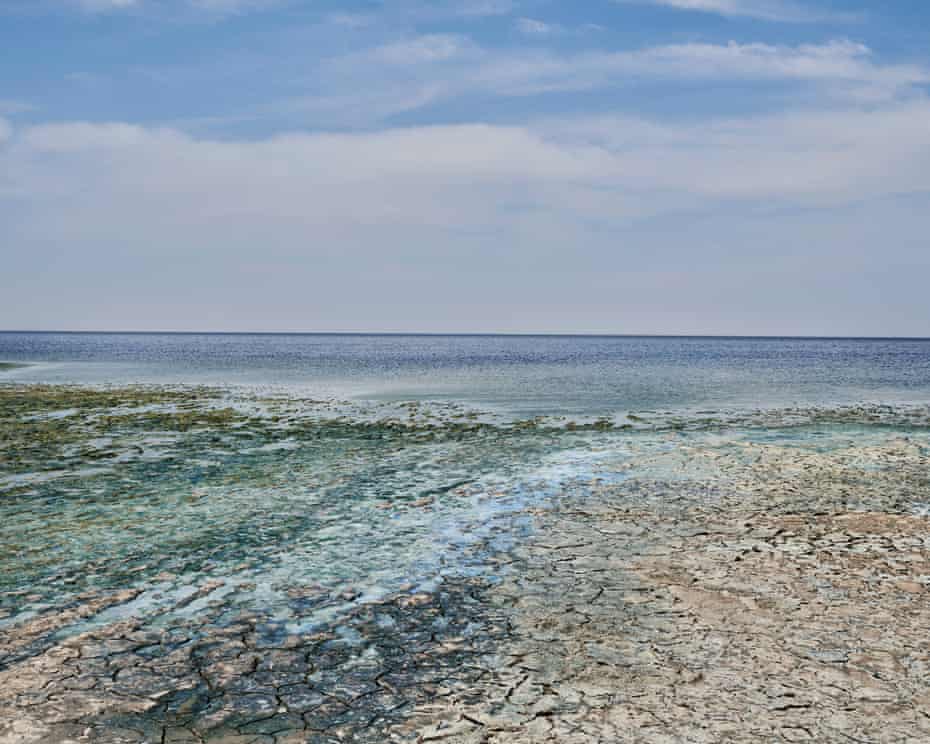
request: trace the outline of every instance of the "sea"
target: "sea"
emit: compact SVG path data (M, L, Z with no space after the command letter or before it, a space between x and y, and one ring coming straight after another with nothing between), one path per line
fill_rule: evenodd
M0 362L28 362L31 366L8 372L6 379L22 382L97 384L196 384L286 388L314 395L331 395L360 400L456 401L514 415L604 415L637 410L741 409L795 405L840 405L867 401L926 402L930 397L930 339L772 338L460 335L202 334L115 333L0 333Z

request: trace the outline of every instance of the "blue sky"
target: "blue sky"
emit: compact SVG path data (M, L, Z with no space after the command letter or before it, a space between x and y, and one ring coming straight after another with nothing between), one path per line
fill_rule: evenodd
M916 0L869 3L853 0L479 0L339 2L320 0L0 0L0 297L0 328L271 330L498 331L930 335L930 5Z

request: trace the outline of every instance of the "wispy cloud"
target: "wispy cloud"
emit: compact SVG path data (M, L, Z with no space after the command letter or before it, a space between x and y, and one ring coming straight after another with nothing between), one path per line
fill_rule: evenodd
M590 51L564 55L546 49L500 50L483 48L465 36L427 35L409 38L320 64L313 94L297 98L305 109L326 116L325 121L336 122L343 106L357 115L371 99L370 116L375 117L382 111L393 113L465 96L492 97L518 97L577 91L619 88L645 79L657 82L725 81L781 82L817 90L818 95L834 99L876 102L908 97L930 82L930 70L916 65L880 64L867 46L846 40L836 40L817 45L719 44L693 43L652 46L626 51Z
M743 44L732 42L725 44L694 43L663 45L618 52L594 51L570 55L549 53L489 55L487 62L476 73L477 80L501 92L514 94L551 90L567 90L619 85L638 77L685 80L717 79L726 80L785 80L819 82L829 81L883 84L890 89L930 82L930 72L917 66L876 64L868 47L844 39L817 45L781 46L758 43Z
M252 11L269 9L283 4L283 0L186 0L189 6L195 10L222 15L231 15L240 14Z
M616 0L623 3L651 4L681 10L716 14L727 17L743 17L776 22L797 23L825 21L851 21L858 18L853 14L843 14L821 10L789 0Z
M103 12L123 10L137 7L141 4L140 0L72 0L72 3L82 10L89 12Z
M0 115L13 115L20 114L35 110L35 106L29 103L22 101L6 99L0 99Z
M73 10L91 14L101 14L133 11L145 13L154 18L169 18L183 17L190 14L207 14L215 16L235 15L253 11L270 9L284 4L290 0L6 0L10 9L35 13L59 10ZM7 9L0 2L0 11Z
M517 30L526 35L531 36L548 36L558 31L559 27L549 23L536 19L524 17L518 19L515 23Z
M338 12L327 15L325 21L336 26L341 26L346 28L357 29L370 27L376 23L376 16L364 13L356 13Z
M364 55L377 63L404 66L441 62L462 56L474 47L466 37L448 34L429 34L387 44L377 47Z
M454 14L465 17L483 17L507 15L513 12L516 6L514 0L461 0L451 8Z

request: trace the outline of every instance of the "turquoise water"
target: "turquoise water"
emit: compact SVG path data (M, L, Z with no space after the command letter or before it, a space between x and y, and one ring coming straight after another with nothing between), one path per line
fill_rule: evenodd
M246 609L297 632L313 627L354 604L398 591L428 590L443 577L481 573L495 581L483 559L488 550L508 547L533 528L526 510L581 494L593 484L620 481L654 454L674 450L696 437L720 447L735 438L823 447L864 436L863 421L925 428L930 397L930 342L887 340L709 339L514 337L162 335L0 333L0 361L26 364L0 370L0 384L53 383L212 386L215 397L198 400L191 410L230 409L238 413L227 424L180 426L140 414L178 412L169 402L142 411L62 410L32 412L69 434L51 456L2 460L0 492L0 625L69 605L90 594L132 586L143 591L135 601L76 624L105 623L128 613L150 615L155 625L220 602L229 618ZM6 441L7 453L30 443ZM193 594L207 582L214 588L201 597Z

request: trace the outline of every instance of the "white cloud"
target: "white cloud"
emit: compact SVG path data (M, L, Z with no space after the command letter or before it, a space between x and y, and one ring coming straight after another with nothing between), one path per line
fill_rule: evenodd
M819 97L873 103L919 95L919 87L930 83L930 70L914 65L885 65L876 60L868 47L844 39L816 45L723 44L691 43L654 46L626 51L593 51L563 55L544 49L524 50L491 50L477 46L465 36L429 35L407 39L319 64L313 94L280 104L306 111L316 126L360 121L367 109L369 124L381 114L388 115L463 96L514 97L557 92L618 88L640 81L762 81L792 83L799 92L808 89Z
M555 26L536 19L528 18L524 17L517 20L515 25L521 33L531 36L546 36L551 34L558 30Z
M184 138L180 133L169 130L150 130L134 125L123 123L106 123L100 124L81 122L59 125L39 125L23 129L23 143L30 151L53 154L82 153L93 151L109 151L114 152L153 142L165 136L177 143Z
M542 127L555 141L604 148L620 179L632 185L709 199L776 201L814 207L930 190L930 176L921 172L930 167L930 103L922 101L870 111L854 110L807 112L712 121L687 125L656 124L621 116L563 121Z
M241 14L247 12L266 9L280 5L288 0L170 0L166 2L162 0L47 0L51 9L57 3L59 7L74 8L87 13L105 13L136 9L149 11L154 18L180 16L192 13L198 14L202 13L217 16Z
M251 11L266 9L281 4L282 0L186 0L190 7L196 10L221 15L234 15Z
M444 61L461 56L472 48L466 37L447 34L433 34L420 36L407 40L390 43L376 48L365 55L368 59L380 64L386 63L394 65L417 65Z
M161 207L168 204L176 218L207 224L220 213L234 220L245 218L266 224L279 217L328 230L341 222L400 222L410 225L426 223L462 228L509 218L506 207L495 206L518 184L524 202L573 220L574 211L608 220L730 200L822 206L930 189L930 104L917 102L876 111L840 111L746 118L682 125L619 117L544 122L532 127L470 125L399 129L363 134L293 134L260 141L221 142L195 139L174 130L145 128L124 124L73 123L26 127L1 153L4 188L43 204L49 195L75 188L68 201L45 204L46 210L74 206L66 221L61 214L34 225L65 227L72 219L93 230L107 229L113 214L136 215L139 229L162 218Z
M376 17L372 15L363 13L356 13L339 12L326 15L326 21L331 24L347 28L354 29L366 28L372 26L376 21Z
M89 12L102 12L122 10L139 6L140 4L139 0L75 0L78 6L83 10Z
M779 46L758 43L746 44L731 43L724 45L700 43L677 44L651 47L627 52L589 52L571 56L547 54L502 56L488 61L478 74L479 81L497 86L499 90L512 93L579 89L618 85L638 77L685 80L717 79L724 80L778 80L826 83L865 83L885 89L889 95L898 90L930 81L930 72L920 67L908 65L879 65L873 62L870 50L863 45L841 40L819 45Z
M849 21L857 18L852 14L841 14L823 11L789 0L618 0L629 3L645 3L683 10L717 14L727 17L743 17L769 21L784 22Z
M513 12L515 8L515 3L511 0L465 0L454 7L454 14L464 17L482 17L507 15Z
M4 119L0 116L0 145L1 145L12 136L12 127L9 122Z
M0 115L14 115L24 113L35 110L35 108L32 104L22 101L6 99L0 99Z

